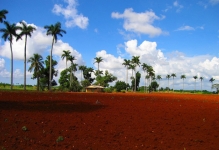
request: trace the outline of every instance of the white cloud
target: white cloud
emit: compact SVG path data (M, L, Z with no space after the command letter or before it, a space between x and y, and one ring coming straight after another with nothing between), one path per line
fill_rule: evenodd
M126 8L123 14L121 14L117 12L112 12L111 17L117 19L124 19L124 21L123 28L127 31L131 31L140 34L146 34L150 36L151 37L158 36L162 34L167 34L164 32L158 27L153 26L153 22L156 20L161 20L165 18L164 16L159 17L152 11L148 11L141 13L137 13L132 11L134 10L131 8L127 9Z
M210 3L214 5L218 4L219 2L219 0L210 0Z
M183 7L183 5L180 5L178 1L174 1L173 4L173 6L177 8L176 12L180 12Z
M219 58L208 55L202 55L198 56L188 57L183 53L178 51L174 51L171 53L165 55L161 50L157 48L157 42L143 41L139 46L136 40L130 40L124 43L124 48L129 57L125 58L130 60L132 56L140 56L140 60L141 64L144 63L153 66L156 75L161 75L162 79L160 82L162 88L168 86L168 81L165 76L168 74L176 73L177 77L174 80L174 89L182 89L183 86L182 79L180 79L181 74L186 74L185 85L184 83L185 89L193 90L195 81L193 76L197 75L198 77L196 84L196 89L199 90L200 88L200 76L204 77L203 84L203 89L211 90L211 84L208 80L212 77L219 81L218 71L219 69ZM107 70L114 75L120 80L125 81L126 79L126 71L125 66L122 65L124 58L120 57L116 57L110 54L108 54L106 50L102 50L96 53L96 57L102 57L104 61L100 63L100 70ZM140 85L143 86L144 84L144 77L145 75L142 70L141 67L137 67L137 71L140 71L141 75L141 80ZM172 77L169 82L170 84L170 88L172 88ZM129 70L129 84L130 82L131 70ZM95 64L96 69L98 64ZM122 47L120 44L120 48Z
M45 61L45 56L48 56L49 54L52 42L52 37L46 35L46 31L43 27L38 27L34 25L36 27L36 31L33 32L31 38L28 37L27 44L27 59L29 59L35 53L37 53L43 56ZM81 54L67 43L63 42L62 40L58 40L54 45L53 52L53 57L56 61L57 59L58 64L56 67L60 74L61 70L65 69L65 60L62 60L61 57L63 50L70 50L71 54L76 58L75 62L80 65L83 65L84 63L83 59ZM23 61L24 59L24 37L23 40L18 40L17 43L15 39L14 38L12 47L13 51L14 60L14 64L18 61ZM10 46L9 42L7 40L6 42L0 44L0 56L5 57L11 59ZM10 77L10 71L7 71L4 67L6 63L4 59L0 57L0 78L3 77ZM23 72L17 68L14 68L14 78L21 78L22 80L20 83L24 83L23 82L23 79L20 77L23 76ZM33 73L26 72L30 79ZM27 66L27 70L29 66L29 64L28 63ZM23 68L22 65L20 68L24 69ZM9 60L8 63L10 63Z
M78 12L76 8L77 4L77 1L75 0L65 0L63 1L67 3L67 5L68 6L64 7L60 4L55 4L52 11L54 13L57 15L61 15L60 14L64 16L66 20L65 24L67 28L68 27L72 27L77 26L82 29L86 29L88 25L89 20L88 18L83 16L82 14L78 14Z
M183 26L182 26L177 29L177 31L182 31L186 30L187 31L192 30L196 30L192 27L187 25Z

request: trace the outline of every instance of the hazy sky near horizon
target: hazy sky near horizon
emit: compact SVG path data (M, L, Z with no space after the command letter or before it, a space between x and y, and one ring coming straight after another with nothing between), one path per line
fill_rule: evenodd
M154 68L156 75L161 75L162 79L160 82L162 88L168 86L167 74L175 73L177 77L174 80L174 89L182 89L182 79L179 78L182 74L186 75L184 89L194 89L195 83L193 76L204 77L203 84L203 89L210 90L211 84L208 80L212 77L216 79L215 83L219 82L219 21L218 17L219 11L219 0L195 0L191 1L185 0L168 0L164 1L154 0L138 0L134 1L120 0L56 0L15 0L0 0L1 5L0 10L5 9L9 11L6 17L8 22L18 24L23 21L36 27L37 29L28 40L27 51L27 58L30 58L34 53L38 53L42 55L44 59L48 56L51 46L52 40L52 36L46 36L46 31L43 26L54 24L59 21L67 34L63 34L63 37L58 37L58 41L54 46L53 55L59 64L55 67L60 73L65 67L65 60L61 59L62 50L70 50L72 54L77 59L75 63L92 67L96 70L98 65L94 63L94 57L102 57L104 61L100 65L100 70L107 70L114 75L120 80L126 81L126 69L122 64L124 59L130 59L134 56L140 56L141 63L146 63ZM14 84L23 84L24 56L24 39L17 41L13 41L14 65ZM0 38L0 82L10 83L10 49L9 42ZM36 84L36 80L31 79L32 73L27 72L27 84ZM136 69L140 71L142 76L140 85L144 85L144 74L140 66ZM200 79L196 79L196 89L200 89ZM78 78L80 81L80 71L77 71ZM0 24L0 28L5 28L4 24ZM169 82L172 89L172 77ZM128 76L131 77L131 69ZM58 84L59 75L56 79Z

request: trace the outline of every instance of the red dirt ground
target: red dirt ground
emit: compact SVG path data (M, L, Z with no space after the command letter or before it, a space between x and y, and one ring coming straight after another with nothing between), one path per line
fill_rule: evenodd
M127 150L138 149L151 149L164 150L168 149L179 150L219 150L219 95L174 94L162 94L158 93L144 94L135 94L123 93L119 94L91 93L57 93L17 92L4 92L0 91L0 149L13 150L48 150L52 149L63 150L77 149L81 150L90 149L97 149L110 150L123 149ZM59 136L63 136L63 141L57 141ZM25 126L28 130L26 131L21 128ZM100 104L95 103L98 100Z

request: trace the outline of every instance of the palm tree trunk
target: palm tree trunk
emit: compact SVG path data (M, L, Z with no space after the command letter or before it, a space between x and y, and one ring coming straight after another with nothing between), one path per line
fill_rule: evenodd
M52 52L55 38L54 40L54 36L53 35L52 48L51 46L50 57L50 66L49 79L49 89L51 92L51 88L52 76Z
M12 45L12 41L10 41L11 57L11 91L13 88L13 56Z
M136 93L136 68L135 71L135 86L134 90Z
M39 91L39 77L37 75L37 91Z
M25 38L25 42L24 55L24 90L26 90L26 50L27 38L27 34Z
M126 73L126 84L127 86L128 80L128 68L127 66ZM127 91L127 87L126 86L126 91Z

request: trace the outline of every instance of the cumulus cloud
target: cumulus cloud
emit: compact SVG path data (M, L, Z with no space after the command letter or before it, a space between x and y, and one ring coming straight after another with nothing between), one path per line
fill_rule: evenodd
M46 59L45 57L49 55L50 50L52 42L52 37L50 36L46 36L46 31L44 28L33 25L37 29L32 34L31 38L28 37L27 44L27 59L29 59L34 53L38 53L44 57L44 61ZM67 43L63 42L62 40L58 40L54 45L53 50L53 57L58 63L57 67L56 67L60 74L60 72L66 67L65 64L65 60L62 60L61 57L63 50L70 50L71 54L72 55L76 58L75 62L80 65L83 65L84 63L83 59L81 54ZM13 45L12 45L14 60L14 64L18 61L23 61L24 59L24 37L23 40L20 40L16 41L16 39L13 39ZM0 44L0 56L11 59L10 46L10 44L7 40L6 42ZM5 76L10 77L10 71L8 71L4 68L6 61L2 58L0 58L0 78ZM14 78L19 78L23 76L23 72L17 68L14 68ZM30 79L32 75L32 73L27 72L27 77L28 75ZM29 64L27 64L27 69L29 66ZM70 65L69 63L68 66Z
M75 0L65 0L63 1L68 4L66 5L68 6L64 7L60 4L55 4L52 11L54 13L57 15L63 15L66 20L65 24L67 28L68 27L72 27L77 26L82 29L86 29L88 25L89 21L89 19L88 18L83 16L82 14L78 14L78 10L76 9L77 3L77 1Z
M125 51L129 56L125 59L131 59L132 56L140 56L140 60L141 64L144 63L153 66L156 75L161 75L162 79L160 82L160 87L168 87L168 81L165 75L174 73L178 76L174 80L174 89L182 89L183 85L182 79L179 77L185 73L186 77L184 84L185 89L193 90L195 85L195 81L193 76L197 75L199 77L196 81L196 90L200 89L200 76L204 77L203 84L203 89L211 90L211 84L208 80L212 77L219 81L218 71L219 69L219 58L212 56L208 55L204 55L189 57L183 53L178 51L174 51L165 55L161 50L157 48L157 42L145 41L139 44L137 40L130 40L126 42L125 41L124 46ZM104 61L100 65L100 70L107 70L117 76L119 80L126 81L126 68L122 64L125 58L120 57L115 57L114 55L108 54L106 50L102 50L96 53L96 57L102 57ZM137 71L141 72L141 80L140 85L143 86L144 84L144 77L145 75L141 67L137 67ZM129 70L129 85L130 83L131 70ZM172 77L169 82L172 89ZM98 64L95 64L96 69Z
M168 34L158 27L153 26L153 22L156 20L161 20L165 18L164 16L159 17L152 11L147 11L142 13L138 13L134 12L132 8L127 8L129 9L125 9L125 11L121 14L118 12L112 12L111 17L117 19L124 19L124 21L123 28L127 31L136 32L134 33L141 34L146 34L150 36L151 37L158 36L162 34Z

